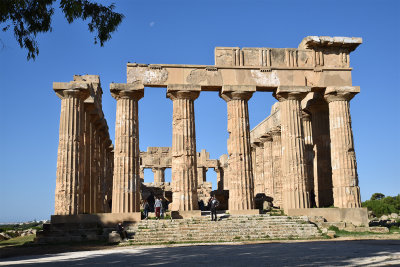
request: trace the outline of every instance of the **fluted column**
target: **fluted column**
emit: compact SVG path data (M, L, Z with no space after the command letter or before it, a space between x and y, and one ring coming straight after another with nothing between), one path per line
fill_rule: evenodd
M165 168L159 167L155 167L151 169L153 170L152 171L154 175L154 183L164 183L165 181Z
M345 86L347 87L327 87L324 96L329 105L329 119L330 127L331 149L332 180L333 184L333 190L334 206L341 208L352 208L361 206L360 195L360 190L358 184L357 164L356 160L352 130L351 126L350 105L349 101L360 91L359 87Z
M275 207L282 207L282 184L283 180L282 173L282 153L281 134L281 130L280 128L276 128L270 132L272 139L272 151L273 169L272 173L273 179L273 193L272 191L273 199L273 203Z
M313 103L309 108L312 114L312 132L314 148L314 160L313 164L314 172L314 183L315 201L317 207L324 207L333 205L332 179L331 156L330 144L331 144L329 131L329 114L328 105L322 98L317 103Z
M115 130L114 168L112 207L112 213L127 213L140 211L140 197L139 156L139 137L138 114L138 101L144 96L144 89L143 85L127 84L110 84L110 90L112 95L117 101L116 123Z
M305 144L305 154L306 178L306 183L307 191L310 192L310 204L312 207L315 206L315 196L314 187L313 168L314 154L313 147L312 128L311 115L307 112L303 111L302 116L302 124L304 136Z
M285 210L289 209L310 208L309 193L307 186L307 176L305 162L305 147L304 136L302 128L302 114L300 102L303 97L310 91L310 87L279 87L275 95L280 102L281 118L281 132L282 152L283 188L283 207Z
M250 141L249 117L248 108L248 101L256 89L249 86L223 86L221 96L227 103L227 113L228 121L227 125L229 136L227 144L227 148L229 156L228 162L229 168L229 210L248 210L254 208L254 185Z
M197 175L198 185L202 184L207 181L206 180L206 179L208 168L204 167L199 167L198 165L197 170Z
M255 196L260 193L265 193L264 169L264 147L262 142L258 142L256 143L255 144L255 164L252 166L255 166L255 169L253 169L253 173L255 173L254 182L254 194Z
M89 94L87 83L70 82L72 83L54 83L53 88L61 99L60 129L59 132L59 142L57 164L57 173L55 197L55 215L70 215L79 213L80 207L83 203L79 203L79 187L84 175L82 171L83 157L83 134L84 110L83 101Z
M272 142L272 136L268 136L262 139L264 143L263 148L263 174L265 193L268 196L273 198L274 187L273 172L273 163Z
M196 145L195 124L194 101L199 95L200 91L200 87L196 88L189 87L182 85L168 85L167 97L173 101L172 142L172 188L173 194L172 211L181 211L198 210L197 181L197 158Z

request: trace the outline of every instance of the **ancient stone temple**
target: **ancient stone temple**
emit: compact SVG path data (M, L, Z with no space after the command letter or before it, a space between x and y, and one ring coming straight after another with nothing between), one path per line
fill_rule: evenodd
M60 134L58 155L55 215L96 214L97 220L111 222L124 219L137 220L143 193L143 168L151 168L154 174L154 184L164 184L163 191L169 191L170 209L182 216L200 216L199 201L206 200L211 192L211 185L207 185L206 172L211 167L217 172L218 184L217 196L225 195L228 200L226 204L231 214L252 214L260 212L254 202L261 194L269 198L275 207L280 207L286 211L331 206L342 208L360 208L360 194L350 112L350 100L360 91L359 87L352 85L350 55L362 42L361 38L309 36L303 39L297 48L257 48L215 47L215 65L188 65L127 63L127 83L111 83L110 91L117 104L114 148L109 137L107 124L102 112L100 79L97 75L74 76L74 80L68 83L54 83L54 90L61 99ZM227 106L228 155L223 155L217 160L209 159L209 154L204 150L197 153L194 108L197 98L204 91L217 91ZM172 147L150 148L145 152L139 152L139 126L138 109L146 87L158 87L167 88L167 95L173 104L172 125ZM255 92L270 92L277 101L271 109L271 115L254 128L250 130L248 103ZM172 183L165 186L165 168L172 168Z

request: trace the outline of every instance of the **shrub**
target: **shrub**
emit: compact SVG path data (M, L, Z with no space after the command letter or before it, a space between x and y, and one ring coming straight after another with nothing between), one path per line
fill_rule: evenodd
M380 217L383 215L385 215L393 213L400 213L400 194L396 196L393 197L389 196L385 197L382 193L376 193L372 195L371 199L364 202L362 202L362 207L366 207L376 215L374 216Z

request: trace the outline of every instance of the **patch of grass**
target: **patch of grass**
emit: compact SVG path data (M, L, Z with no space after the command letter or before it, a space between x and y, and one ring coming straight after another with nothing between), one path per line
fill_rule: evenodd
M29 235L25 236L21 236L9 239L9 240L0 241L0 247L9 246L20 246L25 245L29 243L32 243L36 235Z
M232 239L237 240L241 239L241 237L240 236L236 236Z
M367 231L365 232L352 232L344 230L339 230L339 228L335 226L331 226L327 229L330 230L335 231L335 235L338 237L353 236L361 236L374 235L378 235L383 233L376 233Z
M389 228L389 232L393 234L394 233L400 233L400 230L399 226L392 226Z

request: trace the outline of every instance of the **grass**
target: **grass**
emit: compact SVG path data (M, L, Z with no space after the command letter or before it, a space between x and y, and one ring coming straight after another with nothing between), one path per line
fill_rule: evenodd
M400 228L397 226L391 226L389 229L389 233L393 234L396 233L400 233Z
M25 245L29 243L32 243L36 235L32 234L34 235L21 236L9 239L9 240L0 241L0 247L9 246L20 246Z
M380 235L385 233L378 233L366 231L364 232L355 232L351 231L341 230L337 227L335 226L331 226L327 229L330 230L335 231L335 235L338 237L361 236L376 235ZM396 231L398 231L397 230L393 230ZM398 230L399 232L400 232L400 230Z

